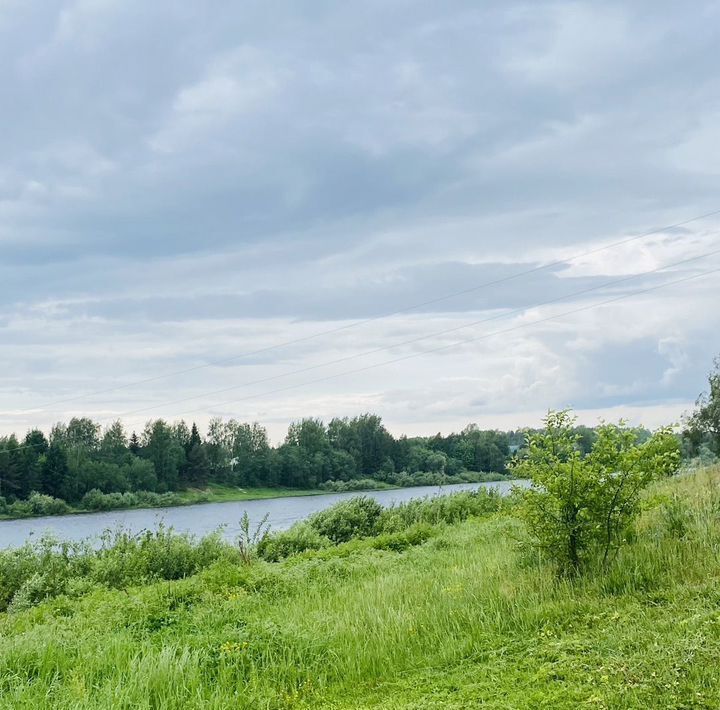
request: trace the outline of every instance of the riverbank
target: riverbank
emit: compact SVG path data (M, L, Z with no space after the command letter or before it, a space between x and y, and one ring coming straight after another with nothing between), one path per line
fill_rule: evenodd
M347 499L360 496L372 498L384 506L391 506L411 500L491 487L506 496L514 485L524 485L521 481L503 481L489 483L459 484L443 487L416 487L374 491L330 493L234 501L230 500L191 506L185 505L153 509L111 510L72 516L58 516L0 521L0 548L17 548L27 542L48 536L54 539L72 542L90 541L94 546L99 543L106 531L122 530L135 535L157 530L161 525L176 532L201 538L219 531L226 541L234 543L240 533L240 522L246 512L253 526L257 525L267 516L267 522L273 531L285 530L296 522Z
M50 566L29 581L11 613L0 614L0 693L9 708L158 708L169 710L212 708L456 709L478 707L720 708L720 634L717 610L720 588L716 552L720 543L720 476L717 469L661 482L648 493L648 507L632 540L610 567L573 581L555 577L551 568L517 547L523 527L501 507L455 523L418 521L405 529L306 552L276 564L260 560L245 565L229 554L212 559L210 543L192 553L178 544L148 545L144 560L153 552L152 570L187 577L171 581L139 581L122 589L125 554L93 568L98 581L68 582L60 595L36 605L32 600L53 593ZM202 566L196 573L168 564L174 558ZM440 520L451 520L449 504Z
M312 489L301 489L281 487L271 487L243 488L213 484L201 489L195 488L161 494L141 492L135 495L143 496L137 503L128 505L122 504L122 496L118 496L118 504L114 504L112 495L100 495L97 507L88 508L71 505L57 499L51 499L45 495L40 497L52 502L33 509L30 504L23 506L23 513L0 512L0 521L4 521L89 514L101 512L133 510L148 510L215 503L240 501L269 500L279 498L313 496L339 492L366 492L390 490L399 490L403 488L424 487L426 483L420 482L415 486L397 486L373 480L373 485L335 489L316 488ZM481 474L476 482L491 482L511 480L510 477L500 474ZM102 504L107 500L107 506Z
M44 511L32 512L20 515L16 514L0 514L0 521L22 520L45 517L61 517L75 515L86 515L100 512L138 510L148 510L174 507L199 505L209 503L271 499L286 497L290 497L320 495L327 492L319 489L268 488L239 488L211 485L203 489L192 489L157 495L159 502L155 504L148 504L141 502L134 505L122 505L105 508L88 509L66 504L66 508L63 512L55 513L49 513Z

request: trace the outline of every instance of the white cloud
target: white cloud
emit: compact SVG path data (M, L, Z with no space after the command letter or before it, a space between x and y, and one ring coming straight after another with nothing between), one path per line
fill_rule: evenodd
M535 4L509 14L517 21L522 21L529 29L517 44L506 48L504 55L506 69L528 81L548 85L561 91L571 91L579 86L602 83L618 71L627 71L630 65L644 57L648 43L642 23L630 23L628 8L615 7L610 3L572 2L550 4L549 8L541 8Z
M720 176L720 111L716 110L698 117L694 125L677 145L668 150L668 156L670 161L679 168L690 173L702 173L716 177Z
M181 88L174 99L171 114L166 124L150 138L150 145L156 151L170 153L191 147L193 143L218 130L243 116L249 116L266 107L269 101L281 90L289 75L288 70L272 64L272 59L249 47L241 47L212 60L205 76L198 81Z
M174 418L187 409L202 423L213 410L269 422L277 439L290 418L378 410L398 434L457 429L469 421L503 428L538 422L546 408L576 405L585 418L626 413L658 424L696 398L717 345L717 287L710 277L580 313L562 314L624 291L661 283L648 277L583 297L570 295L615 278L636 274L718 247L717 217L574 259L575 255L717 208L715 24L707 20L714 3L702 3L696 14L657 3L511 3L494 6L459 0L438 6L384 3L286 7L276 13L261 2L211 11L203 6L56 0L50 11L42 3L25 2L9 21L0 8L0 78L8 101L0 120L0 229L1 431L40 425L80 412L104 416L160 405L128 419L137 428L152 414ZM147 378L153 382L42 409L41 404ZM178 376L163 376L292 340L295 344ZM351 329L347 325L455 292L465 293ZM305 385L305 381L416 353L408 360ZM293 375L289 372L391 346L391 350ZM515 326L523 327L432 353L423 350ZM668 279L717 265L717 258L678 268ZM496 315L505 318L441 336L432 334ZM162 403L238 386L225 397L205 394L183 405ZM558 260L554 268L517 275ZM428 339L399 347L398 342L424 336Z

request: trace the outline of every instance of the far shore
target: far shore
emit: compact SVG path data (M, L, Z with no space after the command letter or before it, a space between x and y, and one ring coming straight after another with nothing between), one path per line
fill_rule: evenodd
M132 506L95 510L89 510L72 506L68 512L55 515L40 514L27 516L14 516L0 513L0 521L25 520L36 518L61 517L128 510L153 509L172 507L200 505L210 503L273 499L277 498L326 495L343 492L350 492L360 494L371 491L394 490L425 486L425 483L414 486L401 486L378 482L376 486L347 491L342 491L319 489L301 489L282 487L239 488L230 486L210 485L203 489L194 488L174 492L174 499L166 505L152 506L141 504ZM500 474L487 474L481 483L510 480L510 477Z

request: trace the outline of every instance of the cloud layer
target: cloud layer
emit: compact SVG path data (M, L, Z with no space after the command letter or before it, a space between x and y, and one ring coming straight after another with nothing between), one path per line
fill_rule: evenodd
M163 1L61 0L50 2L0 2L0 72L4 97L0 132L0 432L42 425L79 413L110 419L125 412L134 427L150 416L193 417L203 423L212 413L262 420L279 436L289 420L310 414L328 417L373 409L396 431L450 430L472 420L490 427L535 423L545 408L574 405L589 419L623 413L652 425L673 419L697 396L718 344L717 278L709 276L576 313L567 311L720 266L718 255L645 276L646 272L720 248L720 217L708 217L600 252L602 246L720 209L720 79L715 70L720 4L706 0L688 10L670 2L476 3L468 1L331 3L213 2L191 8ZM603 284L635 274L638 278L613 286ZM203 394L233 388L223 397Z

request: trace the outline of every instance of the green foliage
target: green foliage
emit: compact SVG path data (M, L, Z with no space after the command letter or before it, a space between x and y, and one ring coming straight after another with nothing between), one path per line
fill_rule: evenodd
M372 540L372 547L381 550L388 550L396 552L401 552L413 546L421 545L431 538L435 532L435 528L431 524L421 522L413 524L404 531L391 533L381 533Z
M709 461L711 454L720 455L720 358L716 358L711 372L708 377L708 391L702 394L697 400L695 412L687 419L683 436L690 449L691 455L696 456L705 448L707 452L704 457Z
M265 536L258 544L258 553L261 558L271 562L276 562L282 559L296 555L309 550L320 550L328 547L333 543L329 538L319 533L316 529L306 522L302 522L293 526L288 530Z
M121 589L159 579L180 579L194 574L219 560L239 561L238 551L215 535L208 536L198 541L191 536L179 534L161 526L157 531L134 535L126 531L106 531L98 548L82 543L57 542L53 537L45 537L33 544L28 543L20 548L0 551L0 610L7 608L25 608L42 600L68 593L69 585L73 585L76 590L83 586L101 585Z
M457 523L473 516L485 516L500 509L502 498L493 491L481 490L410 501L384 509L372 498L360 497L343 501L284 532L268 534L265 519L253 527L246 515L241 522L237 546L226 543L216 534L197 540L191 536L177 533L162 526L156 531L133 534L123 530L104 532L99 548L83 543L59 543L50 536L14 550L0 551L0 610L10 606L14 609L26 608L43 600L98 585L121 589L159 579L169 580L187 577L220 561L249 564L257 557L273 562L305 552L321 550L360 538L372 538L374 549L399 551L426 542L436 525ZM93 509L104 510L129 494L106 494L91 490L83 499ZM35 493L32 499L49 507L59 502ZM139 493L131 495L157 500L173 494Z
M395 504L384 509L378 524L378 529L383 532L398 532L420 523L433 525L458 523L472 517L481 517L493 514L501 509L504 504L503 498L493 489L481 489L474 491L466 491L444 496L421 499L412 499L403 503Z
M379 503L370 497L356 497L339 503L332 507L313 514L308 520L308 524L322 536L326 537L336 543L345 542L356 537L366 537L374 534L383 509Z
M577 573L588 561L599 555L605 564L624 543L626 534L640 511L641 493L652 481L669 475L677 470L680 459L678 442L668 429L661 429L643 444L637 445L637 430L605 423L597 430L597 437L589 454L584 455L578 444L578 436L574 429L574 420L567 411L549 413L545 421L546 430L528 437L526 454L515 463L514 471L518 476L532 480L532 487L522 492L523 503L517 510L525 522L534 544L545 552L558 566L563 573Z
M331 480L323 482L319 486L320 490L336 492L348 492L368 490L374 490L391 487L385 483L372 479L356 479L352 480Z
M71 509L64 500L52 497L48 495L33 492L29 497L27 501L29 505L33 515L46 516L67 514Z
M251 526L250 519L246 510L240 520L240 530L237 539L237 544L241 559L245 564L249 564L255 559L259 544L267 537L269 526L267 522L269 516L266 514L255 527Z
M500 510L503 505L503 498L494 490L482 489L423 499L415 499L383 508L370 498L360 497L342 501L304 521L295 524L289 530L268 534L258 544L258 553L263 559L274 562L310 550L321 550L331 545L337 545L361 538L374 537L373 547L377 549L402 549L425 542L434 526L457 523L472 517L487 516Z
M266 430L260 425L212 419L205 440L195 423L148 421L141 438L133 432L129 438L118 420L102 432L99 425L88 418L74 418L68 423L54 426L49 442L39 430L28 432L21 447L15 435L0 438L0 495L7 500L1 514L18 516L33 515L33 507L23 503L33 491L59 498L83 510L106 510L143 504L162 505L148 496L208 486L259 487L357 491L386 486L433 486L492 480L502 477L509 451L507 434L469 427L456 435L394 439L377 415L364 414L357 417L331 420L327 427L321 420L309 418L291 424L285 442L275 449L270 445Z
M36 579L38 560L33 556L10 614L0 614L0 706L61 710L85 708L162 708L166 710L289 708L459 709L481 707L534 708L720 708L720 639L717 610L720 587L716 553L720 546L720 472L701 472L651 483L652 500L675 500L684 508L685 531L681 538L668 533L661 505L642 512L635 538L606 566L590 565L582 578L558 579L549 564L527 562L515 543L522 524L502 514L451 525L419 526L405 532L358 540L276 564L241 565L231 545L194 575L174 580L152 579L116 590L90 581L92 565L80 554L88 571L59 583L62 568ZM0 568L0 589L7 578L8 566ZM68 566L55 547L55 559ZM427 544L413 544L430 533Z

